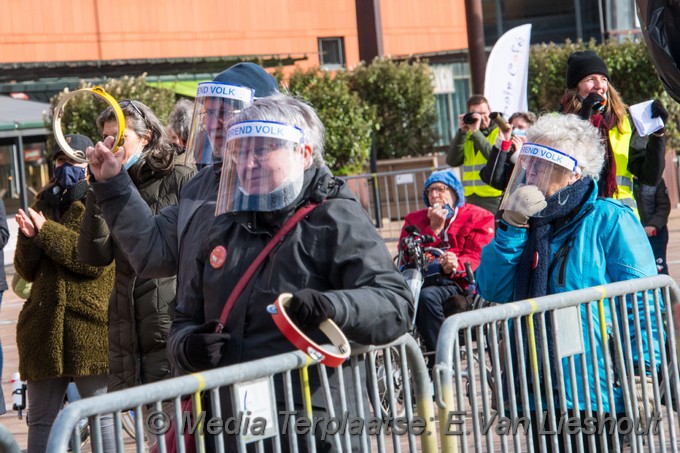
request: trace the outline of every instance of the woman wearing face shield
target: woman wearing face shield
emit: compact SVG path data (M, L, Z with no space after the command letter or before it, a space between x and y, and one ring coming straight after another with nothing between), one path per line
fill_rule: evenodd
M150 279L142 278L136 274L123 250L113 238L102 216L93 191L89 191L86 201L87 208L82 224L78 247L79 256L86 264L99 265L115 262L115 283L109 304L109 390L113 391L162 380L170 377L170 368L165 351L166 340L174 314L174 307L176 303L176 277ZM134 185L152 212L156 214L165 207L177 203L181 189L193 176L194 168L175 163L179 147L170 141L166 128L151 110L139 101L127 100L119 102L126 119L125 140L123 147L122 163ZM116 136L117 124L113 110L109 106L96 120L103 137ZM151 444L155 439L151 433L146 434Z
M527 132L528 143L523 147L501 206L502 218L493 241L483 250L477 277L478 291L487 300L504 303L585 288L657 274L652 253L643 228L632 211L618 201L598 197L598 181L604 161L603 145L598 130L575 115L544 115ZM591 395L591 409L597 414L595 387L600 387L604 413L619 414L624 412L623 398L620 386L614 390L614 400L610 400L605 380L606 372L603 357L603 338L598 328L596 343L585 342L585 356L591 358L591 349L597 352L600 382L593 380L593 364L588 360L587 369L582 369L580 358L576 357L576 381L571 384L566 358L561 362L564 373L567 406L555 410L570 410L569 415L583 418L585 391ZM648 364L651 353L660 361L658 342L649 346L645 338L644 359ZM554 347L548 345L553 386L557 382L554 369L561 363L553 355ZM588 333L586 303L580 308L582 331ZM595 326L601 325L598 310L594 309L591 315ZM612 323L609 304L605 303L605 322ZM633 319L633 303L630 299L626 301L629 318ZM655 339L657 329L653 305L650 309ZM579 406L575 407L572 386L577 386ZM547 338L554 338L549 321ZM640 317L645 320L643 309L640 303ZM626 330L628 325L625 321L620 324ZM584 390L584 382L591 386ZM633 352L636 363L638 354Z
M198 85L191 130L187 145L187 159L193 159L192 163L200 170L216 162L220 162L225 152L226 142L226 127L231 117L253 102L254 96L254 90L246 87L217 82L205 82Z
M198 249L197 258L190 263L181 263L178 276L178 304L168 344L168 355L178 369L190 373L248 361L296 350L278 329L266 307L285 291L294 294L289 311L298 326L315 341L326 342L318 327L323 320L332 319L352 341L363 344L384 344L407 332L410 291L395 267L387 248L361 206L344 182L334 177L323 161L324 127L313 108L294 97L278 94L256 101L232 118L228 128L217 206L206 206L195 216L211 223L208 231L190 245ZM320 203L295 225L263 262L236 301L220 333L214 333L225 302L245 270L287 220L301 207L311 203ZM328 415L317 373L309 369L314 416ZM318 451L334 451L333 439L317 439ZM221 396L223 418L232 409L226 389ZM284 409L280 375L275 377L279 410ZM301 403L300 385L294 381L293 388L296 410ZM350 414L358 414L357 402L353 397L346 407ZM343 370L348 394L352 394L350 370ZM338 373L332 373L330 387L337 388ZM186 238L192 237L191 229L200 227L192 225ZM283 449L288 452L289 444L284 441ZM307 445L300 437L299 448Z
M560 112L576 114L589 122L599 130L602 138L606 139L606 146L603 151L605 160L598 182L598 192L600 196L618 199L638 213L633 193L633 178L637 177L643 184L656 186L661 178L665 165L665 143L664 128L646 137L640 137L627 113L627 108L621 97L611 82L611 78L605 62L594 52L588 50L573 53L568 59L567 78L567 88L560 102ZM661 117L665 124L668 119L668 113L659 101L655 100L652 105L652 117Z

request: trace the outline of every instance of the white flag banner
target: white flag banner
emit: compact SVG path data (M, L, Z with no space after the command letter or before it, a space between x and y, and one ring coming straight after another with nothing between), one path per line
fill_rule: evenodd
M512 29L503 34L493 47L487 62L485 78L485 96L489 102L492 111L502 112L505 118L516 112L528 110L527 98L528 66L530 43L531 24L526 24Z

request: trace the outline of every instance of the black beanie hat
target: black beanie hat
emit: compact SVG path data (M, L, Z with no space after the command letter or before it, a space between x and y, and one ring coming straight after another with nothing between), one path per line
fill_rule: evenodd
M610 76L606 64L595 52L587 50L588 51L580 51L572 53L568 60L567 77L567 88L575 88L582 79L587 76L593 74L599 74L603 75L610 81Z
M249 62L242 62L228 68L216 76L213 81L225 83L232 85L241 86L253 89L255 98L263 98L274 94L278 92L278 82L259 65Z
M92 141L89 137L83 135L77 134L65 134L64 138L76 155L82 158L85 158L85 152L88 147L93 147L94 145ZM53 162L60 155L65 152L57 145L55 147L55 151L52 156Z

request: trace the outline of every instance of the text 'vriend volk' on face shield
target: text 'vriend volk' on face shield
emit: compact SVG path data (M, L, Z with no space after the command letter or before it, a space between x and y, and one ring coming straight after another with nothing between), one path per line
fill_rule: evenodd
M187 159L194 159L194 163L200 168L217 161L221 161L226 149L226 137L227 133L226 126L229 120L234 114L239 112L252 103L254 98L254 91L249 88L217 82L205 82L198 85L191 126L187 143L186 155Z
M547 146L534 143L525 143L520 150L519 157L512 174L499 208L501 210L505 209L507 201L514 192L521 187L528 185L535 185L543 194L547 198L576 180L580 171L577 160L566 153Z
M302 189L304 174L304 134L300 128L280 123L264 121L246 121L233 124L228 130L226 151L224 158L216 209L216 215L232 212L250 211L257 212L271 212L285 208L297 198Z

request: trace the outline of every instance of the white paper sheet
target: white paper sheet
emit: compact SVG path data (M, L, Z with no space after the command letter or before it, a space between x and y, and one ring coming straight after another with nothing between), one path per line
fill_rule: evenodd
M664 127L664 123L660 117L652 118L651 115L651 106L653 102L652 99L641 103L630 106L629 109L636 128L640 136L644 137Z

